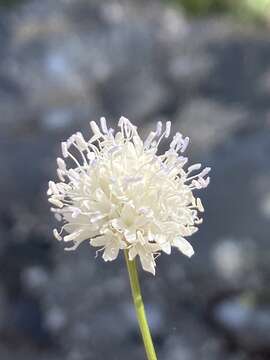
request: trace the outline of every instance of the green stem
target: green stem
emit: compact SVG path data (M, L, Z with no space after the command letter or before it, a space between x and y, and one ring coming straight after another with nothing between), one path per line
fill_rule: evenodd
M144 307L138 276L135 260L130 261L128 258L128 252L125 250L124 252L129 275L129 277L132 293L134 304L139 325L142 337L144 344L147 357L148 360L157 360L157 358L152 340L151 334L149 328L145 312Z

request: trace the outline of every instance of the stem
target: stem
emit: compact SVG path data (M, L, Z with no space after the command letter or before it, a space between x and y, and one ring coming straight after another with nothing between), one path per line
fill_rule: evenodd
M138 276L135 260L129 261L128 254L127 250L124 250L127 267L128 269L129 277L134 304L138 321L146 353L148 360L157 360L157 358L152 340L151 334L149 328L145 312L144 307Z

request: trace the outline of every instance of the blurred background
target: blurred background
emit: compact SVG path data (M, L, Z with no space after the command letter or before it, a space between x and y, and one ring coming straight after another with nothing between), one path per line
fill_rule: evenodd
M175 252L170 256L163 255L159 258L156 278L142 272L142 287L156 345L160 360L270 360L270 241L269 237L270 195L270 0L122 0L54 0L0 1L0 251L0 360L96 360L145 359L137 328L124 261L120 256L117 262L105 264L85 242L75 253L64 253L62 244L57 243L52 236L53 218L49 211L46 193L48 180L55 178L56 158L60 153L60 142L79 129L89 137L89 121L105 116L113 126L122 114L147 131L158 120L172 120L174 131L178 130L191 137L190 158L212 168L212 182L207 190L201 192L206 209L204 225L191 240L196 252L191 261Z

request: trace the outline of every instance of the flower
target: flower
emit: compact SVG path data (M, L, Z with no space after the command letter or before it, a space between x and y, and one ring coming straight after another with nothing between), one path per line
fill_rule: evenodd
M106 261L111 261L116 259L120 251L126 249L131 261L138 255L144 270L155 274L156 258L162 251L170 255L172 247L176 247L186 256L191 257L195 251L185 237L190 236L197 231L197 225L203 221L198 214L204 210L200 199L194 197L193 190L204 188L210 183L208 175L210 168L201 169L201 164L193 165L184 170L188 159L182 155L189 142L189 138L183 136L179 133L175 134L167 151L159 156L158 150L161 140L170 136L171 123L167 122L164 130L161 122L157 123L156 130L151 132L143 142L138 134L137 129L128 119L121 117L118 124L120 130L114 134L114 129L108 129L105 118L101 118L100 128L94 120L90 122L93 135L88 142L79 131L62 144L63 158L57 158L59 182L50 181L48 190L49 202L53 205L52 209L57 220L63 223L61 230L53 229L56 239L73 243L65 250L74 250L85 240L89 240L91 245L103 251L102 257Z

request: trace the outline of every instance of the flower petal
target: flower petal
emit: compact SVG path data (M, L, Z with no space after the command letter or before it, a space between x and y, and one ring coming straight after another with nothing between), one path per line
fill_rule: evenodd
M140 255L140 259L142 266L144 270L149 272L155 275L155 261L152 254L138 254Z
M169 241L168 241L164 243L162 243L161 242L160 247L162 251L169 255L170 253L171 255L171 245Z
M102 256L105 262L106 261L112 261L116 259L118 255L119 251L119 246L117 246L116 242L113 242L112 240L112 242L105 246L105 248L104 252Z
M90 244L95 247L100 247L106 245L106 244L108 240L107 236L101 235L96 237L90 240Z
M179 249L183 254L189 257L191 257L194 253L193 247L191 245L188 241L181 237L178 237L173 240L173 245Z
M129 257L130 262L131 261L135 259L134 258L137 256L138 252L136 246L137 245L133 246L129 249L128 253Z

